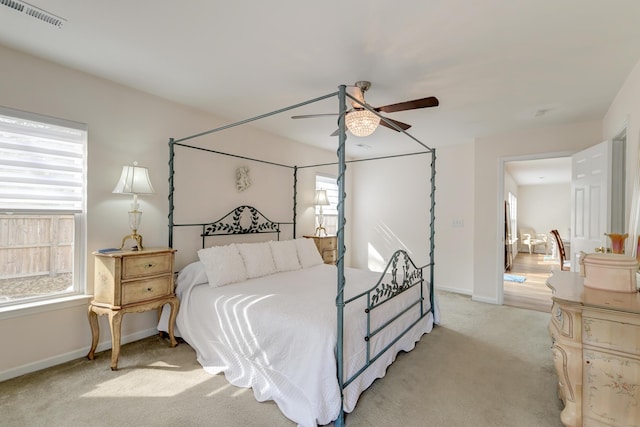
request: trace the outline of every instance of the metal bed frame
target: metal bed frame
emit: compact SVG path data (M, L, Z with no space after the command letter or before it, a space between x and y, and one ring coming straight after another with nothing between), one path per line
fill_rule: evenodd
M205 237L234 234L275 233L280 236L280 225L292 225L294 239L296 235L297 183L297 173L299 169L334 165L338 166L337 184L339 193L337 239L338 243L336 311L337 315L337 337L336 350L337 376L341 397L341 407L339 415L334 422L336 427L345 426L344 389L422 319L430 313L435 317L434 283L435 189L435 149L429 147L363 103L346 92L346 85L340 85L338 91L268 113L179 139L170 138L169 143L169 247L173 247L174 227L202 227L202 247L205 247ZM345 210L345 179L346 165L350 163L416 155L429 154L431 159L429 226L429 263L418 268L403 249L393 254L379 280L371 289L347 300L343 299L346 282L344 271L344 256L346 249L344 242ZM293 213L291 222L274 222L268 219L253 206L240 206L216 221L205 223L178 224L174 222L174 173L175 147L183 147L293 169ZM301 166L292 166L203 148L185 144L186 141L262 119L332 97L337 97L339 102L338 131L339 144L337 151L338 162ZM425 150L420 152L352 160L347 160L345 152L346 134L345 119L347 98L376 115L391 127L412 139ZM360 298L366 298L367 334L364 338L367 348L366 362L352 377L344 378L344 311L346 305ZM421 285L419 298L403 311L399 313L375 330L371 330L370 316L375 309L392 298L417 285ZM370 339L405 313L417 307L420 317L376 354L370 354ZM428 278L430 309L424 312L424 268L429 268ZM240 224L241 216L251 214L250 226L244 227ZM383 281L384 277L391 277L388 282Z

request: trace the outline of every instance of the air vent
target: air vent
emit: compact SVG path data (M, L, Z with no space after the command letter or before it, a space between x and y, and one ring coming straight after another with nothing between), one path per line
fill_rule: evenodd
M17 0L0 0L0 5L8 7L16 11L27 15L31 17L59 28L62 28L63 25L67 20L23 1Z

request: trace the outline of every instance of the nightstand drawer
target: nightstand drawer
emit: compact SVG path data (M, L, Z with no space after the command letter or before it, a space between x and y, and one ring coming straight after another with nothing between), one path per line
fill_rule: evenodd
M122 265L122 278L123 280L146 276L159 275L157 274L170 273L172 270L172 253L164 253L162 254L157 254L134 256L124 258Z
M329 264L335 264L337 260L337 236L304 236L305 238L309 238L313 239L316 246L322 258L324 263Z
M322 245L322 249L328 251L337 249L337 239L335 238L325 238L327 239L323 239L321 245Z
M324 262L328 264L330 263L332 264L336 262L337 260L337 252L334 248L334 250L327 250L323 251L322 256Z
M147 301L152 299L169 295L172 293L172 276L170 275L146 280L141 280L129 283L123 283L122 288L122 305L132 304L138 302Z

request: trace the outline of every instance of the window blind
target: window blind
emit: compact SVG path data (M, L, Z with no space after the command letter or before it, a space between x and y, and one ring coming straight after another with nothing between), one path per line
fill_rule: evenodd
M84 210L85 157L87 132L85 125L0 107L0 212L36 212L79 213Z

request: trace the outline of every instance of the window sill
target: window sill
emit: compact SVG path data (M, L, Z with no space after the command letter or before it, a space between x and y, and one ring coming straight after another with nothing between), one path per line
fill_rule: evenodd
M80 294L82 295L72 295L44 300L27 302L10 306L0 307L0 320L24 316L26 316L73 307L87 305L92 297L92 295Z

